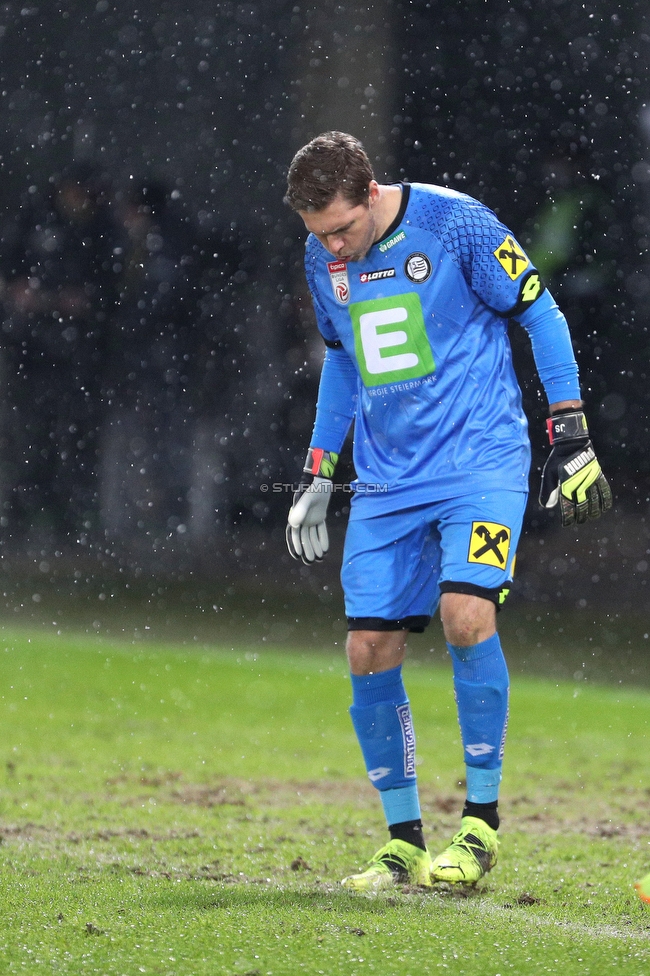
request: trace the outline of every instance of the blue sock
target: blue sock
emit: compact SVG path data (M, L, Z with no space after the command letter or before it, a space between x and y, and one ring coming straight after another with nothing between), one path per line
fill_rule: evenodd
M474 803L491 803L498 799L508 714L509 681L507 667L501 647L499 636L495 633L492 637L471 647L463 647L447 644L453 665L454 685L466 765L467 799Z
M415 767L415 740L408 698L402 681L401 666L389 670L363 676L351 675L353 702L350 713L371 782L379 791L388 825L421 819Z

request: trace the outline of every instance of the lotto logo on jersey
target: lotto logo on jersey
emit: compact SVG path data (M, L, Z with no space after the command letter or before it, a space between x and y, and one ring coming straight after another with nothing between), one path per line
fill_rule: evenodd
M395 268L388 268L370 272L360 273L359 277L360 283L370 283L376 281L395 277L396 273Z
M419 296L413 292L384 298L352 303L349 308L354 335L356 356L362 380L366 388L417 379L432 374L435 370L433 355L427 334Z
M327 266L335 298L339 304L346 305L349 301L350 295L349 282L346 262L342 261L338 262L329 262Z
M493 252L499 263L508 275L514 281L519 277L530 264L529 259L517 243L512 236L508 235L502 244Z
M473 521L467 562L480 564L505 569L507 565L511 535L511 531L507 526L486 521Z
M543 284L538 273L532 270L526 277L522 283L520 288L519 301L522 306L527 306L537 299L544 289Z

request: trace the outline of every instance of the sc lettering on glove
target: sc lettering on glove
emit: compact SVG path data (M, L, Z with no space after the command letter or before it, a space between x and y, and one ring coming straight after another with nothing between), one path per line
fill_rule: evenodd
M543 468L539 497L539 503L544 508L550 509L560 504L561 521L563 526L583 523L590 519L598 518L612 507L612 495L610 487L602 472L590 439L584 412L570 409L558 412L547 420L547 430L551 446L551 452Z

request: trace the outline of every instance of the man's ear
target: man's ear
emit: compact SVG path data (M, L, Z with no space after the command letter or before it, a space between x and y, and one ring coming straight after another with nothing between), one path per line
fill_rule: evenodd
M378 199L380 195L379 183L375 180L371 180L369 184L368 195L368 203L375 203Z

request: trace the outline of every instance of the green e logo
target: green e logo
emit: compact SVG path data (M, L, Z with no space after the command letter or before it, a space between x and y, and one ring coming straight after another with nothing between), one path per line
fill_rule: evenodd
M354 303L348 307L353 327L357 360L364 385L370 387L422 377L435 372L435 364L426 331L419 296L413 292L385 298Z

